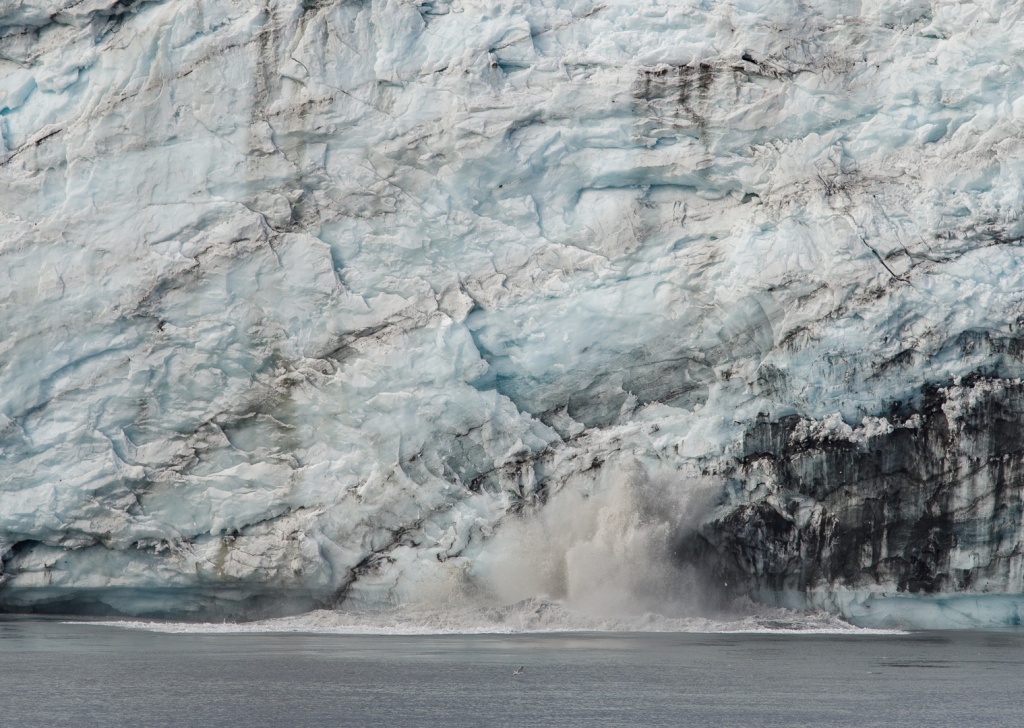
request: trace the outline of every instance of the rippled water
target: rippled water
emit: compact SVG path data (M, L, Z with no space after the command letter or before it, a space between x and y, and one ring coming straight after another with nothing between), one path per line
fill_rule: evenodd
M27 619L0 620L0 724L14 726L199 726L203 725L296 726L524 726L547 725L570 726L1020 726L1024 720L1021 680L1024 664L1024 635L1017 633L801 634L594 633L398 635L271 633L163 633L96 624ZM511 675L522 664L523 675Z

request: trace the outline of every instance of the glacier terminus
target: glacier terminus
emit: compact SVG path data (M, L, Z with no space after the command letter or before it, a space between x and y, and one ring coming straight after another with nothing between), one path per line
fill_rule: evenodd
M831 613L865 626L1018 626L1024 609L1024 1L859 0L0 0L0 610L218 619L473 600L500 606L536 598L615 613L754 603Z

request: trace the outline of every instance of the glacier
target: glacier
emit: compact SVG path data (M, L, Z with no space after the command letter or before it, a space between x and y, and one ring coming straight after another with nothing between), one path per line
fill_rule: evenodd
M1002 626L1019 624L1024 607L1024 60L1024 3L1007 0L882 2L657 0L0 0L0 610L251 619L321 608L369 608L486 596L503 603L545 596L580 607L659 609L749 597L776 606L827 611L865 625Z

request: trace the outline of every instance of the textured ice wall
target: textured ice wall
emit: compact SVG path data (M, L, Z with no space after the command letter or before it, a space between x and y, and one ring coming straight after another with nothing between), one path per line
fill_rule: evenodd
M3 605L16 609L67 598L78 609L251 611L265 597L277 606L402 601L439 574L473 577L476 555L498 520L563 488L599 489L623 479L675 478L681 493L728 472L760 414L853 425L920 397L922 387L978 371L995 378L1022 374L1024 147L1024 4L1011 2L443 2L292 0L0 0L0 543Z
M762 417L746 432L742 455L732 467L730 495L689 544L700 555L692 560L741 592L752 593L763 601L801 607L823 607L867 624L956 627L1021 625L1024 621L1024 478L1021 445L1024 435L1024 381L975 378L958 386L928 389L914 413L894 411L886 418L865 418L861 427L849 427L837 416L816 422L790 416L774 422Z

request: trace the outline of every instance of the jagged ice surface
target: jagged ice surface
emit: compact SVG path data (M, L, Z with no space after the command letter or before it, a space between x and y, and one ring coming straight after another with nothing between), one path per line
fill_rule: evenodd
M979 373L995 381L1022 376L1024 104L1023 3L540 2L0 0L0 602L6 607L249 616L326 605L397 604L461 588L507 594L518 547L490 536L510 512L526 518L554 494L599 495L652 483L673 494L648 533L631 526L646 498L627 499L620 529L543 527L526 554L547 550L554 565L535 587L555 598L589 599L588 573L605 574L618 553L657 561L689 533L727 562L762 537L747 529L733 542L692 526L699 510L740 508L794 486L736 465L757 421L797 418L793 432L823 452L836 440L805 433L901 425L924 407L921 391ZM1020 514L998 527L1006 567L984 589L1010 596L1023 591ZM795 586L835 611L857 616L835 593L865 584L841 570ZM864 561L869 594L901 591ZM738 570L764 587L763 558ZM1020 463L1022 442L997 453Z

